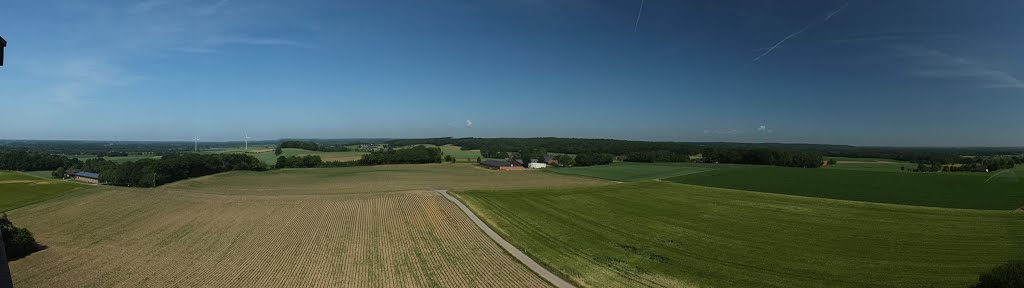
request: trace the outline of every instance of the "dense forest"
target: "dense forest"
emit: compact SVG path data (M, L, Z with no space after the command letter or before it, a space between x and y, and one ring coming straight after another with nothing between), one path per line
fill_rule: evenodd
M575 156L574 161L575 166L586 166L603 165L610 164L615 160L615 155L607 153L582 153Z
M665 150L658 150L656 151L643 151L631 152L624 155L623 161L630 162L645 162L649 163L658 162L692 162L690 154L674 152Z
M738 148L707 148L702 151L702 156L701 161L707 163L731 163L742 164L771 165L789 167L794 167L815 168L823 165L823 156L820 152L812 151L793 151L777 149L763 148L748 149Z
M911 171L918 172L986 172L1012 168L1017 164L1024 164L1024 156L984 156L980 157L960 157L957 162L952 163L939 161L934 161L929 163L919 162L916 167Z
M279 156L276 163L275 168L317 168L322 166L323 162L320 156L316 155L307 155L303 156L291 156L287 157L283 156Z
M365 155L358 161L362 164L367 165L394 164L412 164L435 163L441 163L443 152L438 148L434 147L414 146L414 147L399 149L389 149L381 151L375 151Z
M140 187L151 187L181 180L235 170L263 171L269 169L266 165L253 156L242 154L198 154L186 153L184 154L171 154L165 155L159 159L144 159L136 161L131 161L120 164L100 158L86 160L80 167L73 166L58 168L62 170L67 169L79 169L83 171L95 172L100 174L100 182L110 185Z
M45 170L53 170L63 166L68 167L74 165L82 165L81 161L77 159L64 157L43 152L15 150L0 150L0 170L32 171Z
M345 152L353 150L347 147L346 148L346 144L321 144L316 142L310 141L288 140L289 141L284 141L278 145L278 149L283 148L295 148L309 150L313 151L332 152Z

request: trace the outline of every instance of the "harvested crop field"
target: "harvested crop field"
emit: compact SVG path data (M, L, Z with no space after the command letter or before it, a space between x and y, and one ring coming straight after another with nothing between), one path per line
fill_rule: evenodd
M274 173L232 173L187 181L166 188L142 189L100 187L12 211L10 215L15 224L30 229L41 243L50 247L10 264L17 287L159 286L262 287L547 287L547 283L508 255L476 227L455 205L423 185L440 183L454 173L463 186L493 187L485 176L474 184L459 174L475 175L472 166L465 165L452 171L431 170L430 176L441 179L431 183L416 177L389 180L413 182L400 185L377 183L400 191L376 191L370 183L383 180L371 172L344 174L343 169L359 170L372 167L325 169L285 170ZM525 183L535 179L534 174L585 182L590 179L544 174L512 173ZM433 165L407 165L420 167L391 167L411 173ZM247 196L244 187L265 189ZM513 176L499 176L500 181L514 181ZM239 184L242 188L222 190ZM351 181L359 185L342 185Z
M383 192L396 191L444 189L449 190L501 190L525 188L593 186L608 184L608 181L583 177L566 176L536 171L496 171L478 167L474 164L412 164L408 165L393 165L314 169L284 169L262 172L234 171L167 185L164 188L179 191L193 191L201 193L239 195L304 195Z

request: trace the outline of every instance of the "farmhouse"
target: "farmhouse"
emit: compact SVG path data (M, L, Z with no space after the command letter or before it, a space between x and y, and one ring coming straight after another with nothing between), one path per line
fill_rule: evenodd
M79 169L70 168L66 170L63 176L63 179L74 179L76 173L81 172Z
M517 164L512 162L496 160L487 160L480 163L484 166L492 169L505 170L525 170L521 164Z
M98 173L86 172L78 172L74 174L74 179L78 181L95 184L99 184L99 175Z
M549 155L545 155L544 158L544 163L546 163L550 165L557 165L558 163L557 159L554 158L556 157Z

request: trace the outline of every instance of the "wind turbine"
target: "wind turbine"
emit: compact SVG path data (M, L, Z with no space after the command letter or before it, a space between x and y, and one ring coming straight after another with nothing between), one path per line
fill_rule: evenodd
M244 139L245 147L244 145L244 150L247 151L247 142L250 138L244 130L243 131Z
M198 152L198 141L201 139L197 136L195 136L193 140L194 140L194 145L195 152Z

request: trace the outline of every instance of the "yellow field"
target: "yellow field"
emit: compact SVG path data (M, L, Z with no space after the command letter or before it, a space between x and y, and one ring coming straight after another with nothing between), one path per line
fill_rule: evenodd
M541 173L504 173L479 169L469 165L436 164L324 169L296 169L257 173L229 173L187 181L156 189L98 188L14 210L10 214L16 225L28 227L48 249L10 263L17 287L153 286L256 287L404 287L423 286L460 287L536 287L549 285L505 253L452 204L431 189L439 186L483 189L544 186L557 182L563 185L595 185L600 181Z

